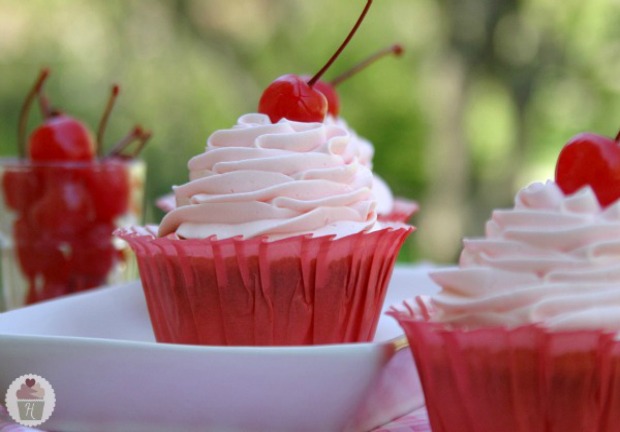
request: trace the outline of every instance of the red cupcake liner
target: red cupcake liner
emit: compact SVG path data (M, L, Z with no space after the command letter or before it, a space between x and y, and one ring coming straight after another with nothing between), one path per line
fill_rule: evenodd
M370 341L374 336L385 294L398 251L413 227L402 224L393 224L379 230L346 236L341 238L298 236L270 242L260 238L247 239L235 238L219 240L181 240L171 236L156 238L154 227L126 229L117 232L134 250L156 339L161 342L213 345L299 345Z
M414 356L424 392L430 420L433 432L605 432L620 431L620 343L612 333L590 330L552 332L534 324L512 328L495 327L467 330L440 323L426 321L421 312L409 306L405 310L393 308L387 313L397 319L405 332Z

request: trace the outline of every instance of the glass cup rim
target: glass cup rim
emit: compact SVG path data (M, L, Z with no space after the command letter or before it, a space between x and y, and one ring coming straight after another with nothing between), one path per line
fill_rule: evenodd
M138 165L144 165L145 161L140 158L122 158L118 157L110 158L98 158L87 161L32 161L26 158L10 157L0 157L0 167L12 167L16 168L33 167L50 167L81 168L99 166L105 161L131 166Z

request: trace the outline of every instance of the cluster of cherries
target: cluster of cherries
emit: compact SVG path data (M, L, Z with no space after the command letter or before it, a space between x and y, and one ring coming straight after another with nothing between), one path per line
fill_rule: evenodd
M106 155L102 155L102 142L106 124L119 90L118 85L114 87L100 123L96 140L82 122L50 107L42 89L49 72L44 68L26 99L20 115L18 141L21 161L7 168L2 178L3 195L6 207L15 213L13 229L15 250L22 273L30 285L24 302L28 304L102 285L112 269L124 256L113 244L112 235L117 219L130 211L130 178L127 161L136 156L151 135L137 126ZM38 98L44 120L26 139L26 127L31 104ZM132 153L126 150L137 142Z

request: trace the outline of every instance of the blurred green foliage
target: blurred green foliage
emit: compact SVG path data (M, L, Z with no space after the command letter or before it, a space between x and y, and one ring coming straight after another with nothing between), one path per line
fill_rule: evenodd
M620 3L612 0L522 0L377 0L358 34L327 76L332 78L376 50L399 41L406 49L402 59L387 58L339 87L343 115L351 127L375 144L374 169L389 183L395 194L419 201L422 210L413 221L419 228L404 248L401 260L455 261L462 236L480 235L492 208L511 205L515 191L531 181L552 178L555 158L563 143L582 129L613 136L619 126L620 54ZM216 129L230 127L242 113L254 111L263 88L283 73L312 73L322 65L344 38L365 1L297 0L0 0L0 156L16 155L16 119L23 99L42 65L51 67L52 75L46 87L54 105L96 127L112 83L120 83L122 91L106 135L108 147L138 122L155 133L143 156L149 166L147 193L147 222L157 222L162 214L153 206L156 198L187 179L186 161L204 148L206 137ZM41 119L36 115L31 118L31 129Z

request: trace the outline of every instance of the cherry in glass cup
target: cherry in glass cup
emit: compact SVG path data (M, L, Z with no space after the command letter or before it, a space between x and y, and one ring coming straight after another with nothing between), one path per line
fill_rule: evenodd
M118 227L133 225L142 221L144 189L146 170L145 163L138 159L127 159L114 157L82 162L38 162L16 159L0 159L1 196L0 201L0 241L2 286L0 308L7 310L108 284L129 280L137 277L131 251L126 244L111 234Z

